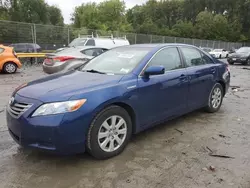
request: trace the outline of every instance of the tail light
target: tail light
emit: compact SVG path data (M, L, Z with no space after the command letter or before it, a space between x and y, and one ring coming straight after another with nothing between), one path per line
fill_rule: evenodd
M69 60L76 59L74 57L66 56L60 56L62 57L57 57L53 58L53 61L56 62L63 62Z
M13 50L12 52L15 58L16 57L17 59L17 55L15 51Z
M226 71L230 72L229 64L227 64L226 67Z
M76 59L74 57L66 56L61 56L59 57L53 57L55 58L51 57L52 58L49 57L44 60L44 63L48 65L54 65L54 63L59 62L63 62L69 60Z

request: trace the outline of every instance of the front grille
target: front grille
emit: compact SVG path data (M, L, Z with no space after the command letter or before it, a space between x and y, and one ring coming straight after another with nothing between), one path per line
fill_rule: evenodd
M17 118L18 118L26 111L32 106L32 104L20 103L16 103L12 105L8 105L8 111L12 117Z

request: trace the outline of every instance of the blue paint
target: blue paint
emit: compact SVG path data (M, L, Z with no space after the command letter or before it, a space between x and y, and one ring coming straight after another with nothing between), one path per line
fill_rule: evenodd
M224 83L226 92L228 90L230 79L230 73L225 77L226 65L210 57L214 63L192 67L186 67L182 60L183 68L160 74L162 67L160 66L151 67L144 69L152 74L149 76L139 76L145 66L155 53L162 48L170 46L178 47L190 45L176 44L150 44L148 45L132 45L131 47L144 48L142 47L152 48L149 52L134 69L130 74L120 75L110 75L84 72L75 70L64 73L55 74L41 79L30 82L27 86L21 89L14 94L15 102L32 104L32 107L27 110L18 119L14 118L7 112L7 124L11 135L16 142L22 146L68 154L75 153L84 152L89 127L96 114L104 108L113 104L122 103L128 105L133 109L135 116L134 133L138 133L143 130L165 121L184 114L207 105L209 93L216 82ZM87 98L87 102L78 110L74 112L62 114L33 117L30 117L41 104ZM180 53L181 58L183 61L182 53Z

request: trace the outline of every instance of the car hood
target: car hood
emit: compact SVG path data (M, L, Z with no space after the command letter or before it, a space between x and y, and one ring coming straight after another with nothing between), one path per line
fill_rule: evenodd
M86 92L91 89L98 89L98 88L117 84L123 76L121 75L110 75L94 73L83 72L75 70L69 71L65 73L61 73L52 75L41 79L30 82L28 85L17 91L17 94L21 96L38 100L45 102L62 101L67 100L76 94L80 94Z
M234 57L237 58L244 57L248 57L250 54L249 52L239 53L235 52L237 53L232 53L230 56L234 58Z

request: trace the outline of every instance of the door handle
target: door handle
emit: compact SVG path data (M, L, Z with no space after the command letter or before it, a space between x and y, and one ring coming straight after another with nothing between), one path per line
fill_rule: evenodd
M179 80L184 81L186 80L187 76L183 74L179 77Z

